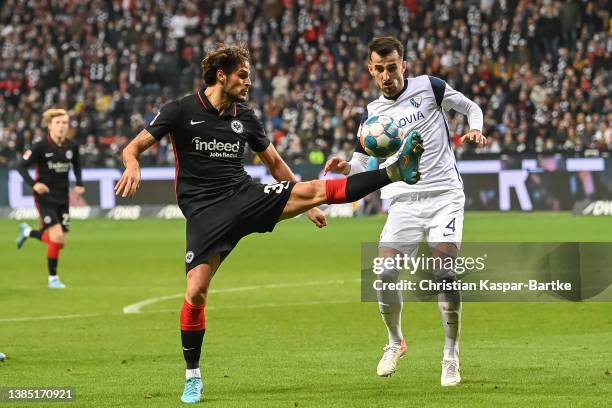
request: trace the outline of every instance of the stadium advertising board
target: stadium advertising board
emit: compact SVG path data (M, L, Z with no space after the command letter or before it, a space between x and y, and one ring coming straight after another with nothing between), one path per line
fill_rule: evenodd
M523 211L542 210L575 210L577 214L610 215L612 211L604 211L612 198L612 160L608 158L574 158L547 157L535 159L505 158L500 160L464 160L457 163L464 182L467 210L519 210ZM128 201L115 195L113 187L121 175L120 169L83 169L83 177L87 190L83 201L72 206L89 206L107 210L124 205L152 205L162 207L175 204L173 182L175 174L175 168L142 168L142 185L136 198ZM15 170L0 172L0 206L16 209L33 208L34 204L30 191ZM294 168L298 177L305 180L322 177L320 165L301 165ZM265 183L275 182L264 166L246 166L247 172L255 179Z

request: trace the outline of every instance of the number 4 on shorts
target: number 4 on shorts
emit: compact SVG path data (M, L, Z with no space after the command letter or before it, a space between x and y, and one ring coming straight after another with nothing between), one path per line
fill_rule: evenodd
M453 232L455 232L455 218L453 218L447 225L445 228L451 230Z

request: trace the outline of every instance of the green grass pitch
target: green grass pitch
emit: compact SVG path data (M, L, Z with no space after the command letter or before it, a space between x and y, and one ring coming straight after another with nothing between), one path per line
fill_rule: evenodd
M282 222L273 233L244 238L215 276L207 310L207 330L203 354L203 374L206 386L203 407L346 407L453 406L512 407L609 406L612 396L612 303L469 303L464 306L462 333L462 385L452 388L440 388L439 381L443 336L436 303L407 303L403 315L408 351L393 378L378 378L374 372L387 336L376 304L359 302L359 243L376 241L385 219L381 217L353 219L330 219L328 229L318 230L303 218ZM45 247L31 240L18 252L14 245L18 221L1 220L0 225L0 348L9 358L0 364L0 386L29 387L76 387L77 401L53 407L177 407L184 380L184 370L177 319L184 287L184 223L180 221L150 220L128 221L94 220L73 222L69 242L60 259L60 275L69 287L64 291L47 290ZM566 213L467 213L464 231L464 241L612 241L612 218L576 217ZM170 298L142 307L140 314L123 314L123 307L143 300L166 296ZM50 405L7 403L6 407Z

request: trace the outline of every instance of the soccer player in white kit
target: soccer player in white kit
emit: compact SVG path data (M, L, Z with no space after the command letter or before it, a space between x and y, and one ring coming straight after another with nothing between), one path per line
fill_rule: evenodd
M377 37L369 45L368 69L383 94L366 106L361 123L375 115L386 115L393 118L404 135L415 129L422 135L425 150L420 162L421 179L418 184L394 183L382 188L382 198L391 199L387 221L380 236L378 257L394 257L397 253L415 256L420 242L425 236L434 257L448 258L457 256L462 237L465 199L462 180L457 169L444 110L453 109L467 116L470 130L460 140L485 145L487 140L482 134L483 114L478 105L440 79L426 75L404 78L407 63L403 60L404 48L395 37ZM459 358L459 343L461 312L461 296L459 291L446 291L438 293L438 304L444 329L445 341L442 364L441 386L452 386L460 383ZM407 349L401 326L402 292L386 290L377 292L380 312L387 328L389 341L377 368L378 376L388 376L394 373L400 359ZM355 153L349 162L333 156L327 163L324 170L347 175L364 171L369 157L357 140ZM452 281L456 278L454 270L437 270L434 277L438 281ZM384 282L397 282L399 271L391 269L383 272L379 277ZM385 167L396 161L398 157L392 156L380 166Z

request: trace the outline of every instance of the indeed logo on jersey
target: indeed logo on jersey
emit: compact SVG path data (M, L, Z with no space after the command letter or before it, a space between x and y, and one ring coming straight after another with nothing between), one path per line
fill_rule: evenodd
M403 117L399 119L397 123L399 127L403 127L407 125L412 124L426 118L425 117L424 115L420 110L415 112L414 111Z
M215 138L211 141L204 141L199 137L195 137L192 141L194 144L196 151L208 152L210 157L219 158L237 158L240 150L240 142L239 140L234 143L225 142L225 143L218 141Z
M70 163L64 162L48 162L47 165L50 170L54 170L58 173L65 173L69 171L70 167Z

